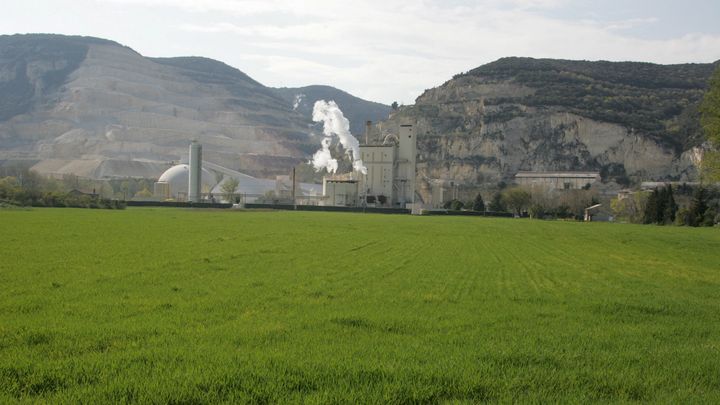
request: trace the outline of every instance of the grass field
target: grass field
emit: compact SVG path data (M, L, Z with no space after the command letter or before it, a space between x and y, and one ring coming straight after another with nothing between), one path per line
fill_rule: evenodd
M95 403L115 402L166 403L246 402L397 403L476 402L615 402L720 403L720 230L459 217L422 217L333 213L200 211L176 209L79 210L67 209L36 209L28 211L0 211L0 402Z

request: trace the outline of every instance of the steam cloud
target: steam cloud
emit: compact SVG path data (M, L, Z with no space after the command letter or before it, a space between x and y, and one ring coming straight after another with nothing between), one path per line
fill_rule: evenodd
M313 121L318 122L323 122L323 132L325 136L322 142L322 147L313 155L312 164L317 172L324 168L330 173L335 173L338 168L338 164L337 160L332 158L330 151L330 146L333 136L337 136L342 146L353 162L353 169L367 175L367 169L360 158L359 147L359 141L349 132L349 122L337 105L334 101L327 102L324 100L319 100L314 104L313 115Z
M293 110L297 110L297 109L303 101L303 100L305 97L305 95L303 94L296 94L294 98L293 106Z
M332 158L331 153L329 148L332 140L330 137L325 137L321 142L322 147L313 156L312 163L315 170L320 171L323 167L330 173L335 173L338 168L338 162L336 159Z

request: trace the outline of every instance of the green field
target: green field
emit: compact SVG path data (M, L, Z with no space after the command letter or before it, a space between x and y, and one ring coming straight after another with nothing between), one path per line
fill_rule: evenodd
M0 402L95 403L118 402L160 403L255 402L363 403L512 402L720 402L720 230L708 229L459 217L421 217L340 213L248 212L133 208L122 211L65 209L0 210Z

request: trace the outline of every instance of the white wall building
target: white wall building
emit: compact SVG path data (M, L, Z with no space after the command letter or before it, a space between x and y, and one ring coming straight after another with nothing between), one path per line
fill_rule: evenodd
M599 172L524 172L520 171L515 176L515 180L518 185L525 186L541 186L546 188L559 190L568 189L580 189L599 181L601 180Z
M398 208L404 208L415 201L416 179L417 141L413 125L404 124L399 127L398 135L387 135L382 143L374 145L370 144L360 146L360 156L367 169L367 175L359 175L359 190L360 196L367 205L384 206Z

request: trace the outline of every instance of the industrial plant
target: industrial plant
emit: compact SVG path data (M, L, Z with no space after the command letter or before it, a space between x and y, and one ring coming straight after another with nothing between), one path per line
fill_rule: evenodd
M382 137L378 133L378 139L370 142L371 125L368 121L366 137L367 143L359 146L359 158L363 163L366 169L365 173L355 169L352 173L337 175L331 175L324 177L322 186L323 194L322 204L330 206L356 206L405 208L417 201L415 197L417 142L412 124L401 124L397 135L389 134Z
M154 184L153 199L160 200L188 201L193 203L223 201L228 197L224 185L230 181L237 181L237 187L232 194L240 201L244 203L252 203L264 198L270 194L274 196L289 196L289 191L294 188L296 198L302 199L319 200L321 188L319 184L299 183L288 185L287 176L277 176L276 180L266 179L259 179L237 171L206 161L202 160L202 145L196 141L192 141L189 147L188 162L175 165L166 170Z
M412 124L401 124L397 133L372 135L371 122L367 122L366 143L359 146L356 162L362 161L362 171L358 165L350 173L338 174L331 173L323 177L323 184L297 183L294 176L277 176L275 180L256 178L202 159L202 145L194 139L189 145L187 161L173 166L166 170L154 184L153 198L157 200L189 201L194 203L222 201L227 193L223 186L227 181L237 181L238 186L233 194L244 203L267 201L267 196L272 194L272 200L295 204L352 207L407 208L420 199L416 197L416 172L417 144L416 135Z

